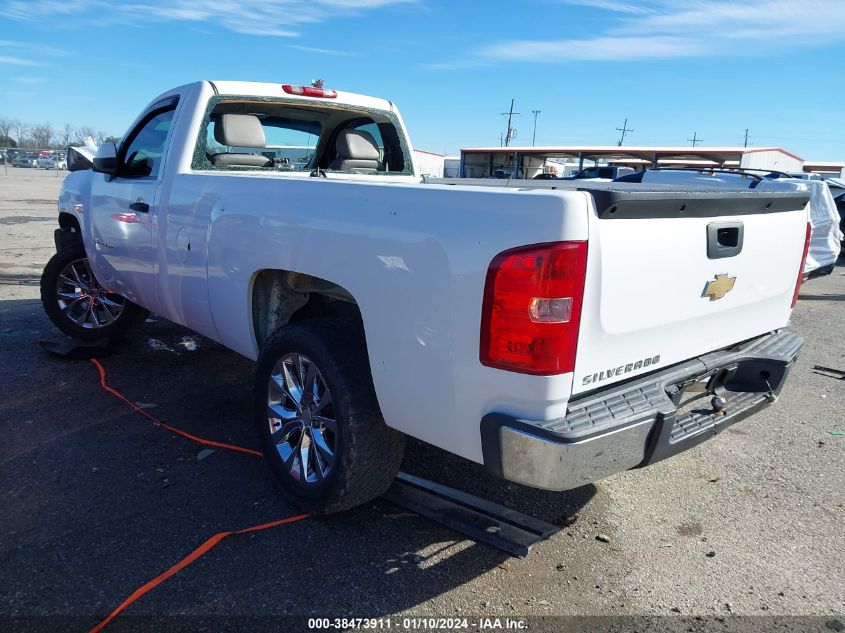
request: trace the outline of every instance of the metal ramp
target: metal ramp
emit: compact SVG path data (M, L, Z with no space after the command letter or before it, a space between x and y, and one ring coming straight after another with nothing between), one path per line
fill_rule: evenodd
M383 495L384 499L415 513L433 520L478 542L486 544L518 557L526 557L532 546L560 530L557 526L464 492L408 474L400 472L389 490Z

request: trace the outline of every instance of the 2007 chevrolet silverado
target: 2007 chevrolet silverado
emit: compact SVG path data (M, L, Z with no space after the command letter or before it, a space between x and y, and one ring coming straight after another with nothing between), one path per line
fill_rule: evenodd
M202 81L167 91L146 107L117 146L101 145L92 169L70 173L61 191L55 255L44 269L41 298L54 325L70 336L90 340L120 333L153 311L257 361L254 414L264 451L286 495L310 511L332 512L370 500L387 489L400 464L406 434L477 462L504 479L551 490L570 489L623 470L645 466L695 445L776 399L802 340L785 329L798 294L808 235L807 194L552 181L424 180L416 176L411 146L398 111L391 101L319 88L266 83Z

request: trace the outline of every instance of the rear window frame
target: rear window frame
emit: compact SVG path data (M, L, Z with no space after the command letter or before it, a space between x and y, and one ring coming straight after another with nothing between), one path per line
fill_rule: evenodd
M378 172L377 176L414 176L413 161L406 133L397 116L390 111L341 103L315 103L298 99L247 95L213 95L208 100L195 143L191 164L192 171L208 171L230 173L253 171L264 173L286 174L290 172L268 168L235 168L213 165L208 159L207 135L212 113L220 103L233 102L250 102L271 103L280 105L297 107L310 106L323 107L327 109L348 111L354 114L384 117L388 119L397 131L398 141L404 157L404 170L397 171ZM353 172L328 172L339 176L360 175ZM334 130L327 130L323 128L320 140L327 134L334 134ZM301 171L293 173L305 173Z

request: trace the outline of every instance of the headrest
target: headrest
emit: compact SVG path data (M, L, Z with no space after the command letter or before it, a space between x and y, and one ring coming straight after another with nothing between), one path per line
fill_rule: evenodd
M370 133L364 131L350 130L344 130L339 134L336 145L336 149L339 156L349 159L370 160L378 161L379 157L379 151L374 139Z
M265 135L259 119L255 115L233 114L223 114L215 116L214 136L215 140L223 145L234 147L265 148Z

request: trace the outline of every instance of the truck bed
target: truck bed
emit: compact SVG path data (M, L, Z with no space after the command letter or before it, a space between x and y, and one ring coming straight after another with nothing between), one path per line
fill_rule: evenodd
M809 193L606 182L476 179L425 179L429 184L494 188L530 192L555 190L587 192L592 200L588 234L588 261L572 395L587 393L787 326L800 265L801 247L807 232ZM722 232L726 241L739 240L733 247L721 246ZM711 288L725 284L724 293L708 294Z

